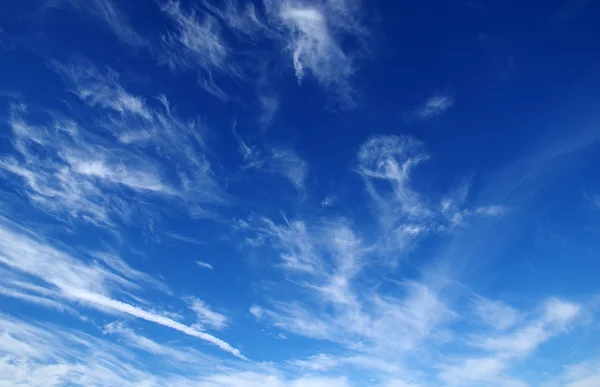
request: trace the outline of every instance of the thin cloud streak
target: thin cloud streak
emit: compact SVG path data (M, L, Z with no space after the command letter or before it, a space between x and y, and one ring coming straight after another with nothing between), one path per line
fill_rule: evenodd
M66 295L71 298L81 301L100 308L117 311L176 330L190 336L195 337L215 345L222 350L231 354L243 360L249 360L239 351L226 342L211 335L180 323L169 318L148 312L140 308L117 300L111 299L102 295L75 289L70 289Z
M201 268L205 268L211 270L213 270L213 266L210 264L206 262L200 261L195 261L196 264Z
M92 0L88 1L76 0L50 0L45 3L44 8L61 8L65 7L70 8L78 12L86 13L103 24L123 43L137 48L150 45L148 39L140 35L129 22L128 18L116 4L110 0Z
M111 293L120 288L134 289L139 286L130 280L139 276L138 272L125 271L131 278L122 277L112 272L103 270L94 264L89 265L67 254L42 243L36 241L23 232L13 231L14 226L8 220L2 220L0 227L0 234L3 243L0 247L0 263L6 265L14 271L16 275L25 274L35 277L44 283L45 290L60 298L85 304L105 312L120 312L173 329L208 342L241 359L246 359L239 351L227 343L211 335L180 323L172 319L155 313L149 312L141 308L109 297ZM213 325L220 326L224 324L219 314L205 314L205 317L211 317Z

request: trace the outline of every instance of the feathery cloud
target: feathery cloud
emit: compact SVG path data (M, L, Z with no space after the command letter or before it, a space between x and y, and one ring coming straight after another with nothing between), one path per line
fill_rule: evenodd
M25 106L13 103L9 120L16 154L0 159L0 169L20 176L31 203L57 216L83 219L91 223L114 228L115 224L129 221L141 207L128 199L133 196L153 194L177 200L192 213L198 211L203 206L225 204L230 199L215 178L208 158L204 140L205 130L200 120L183 120L176 116L166 97L161 94L156 100L163 106L153 107L144 99L129 92L120 84L118 75L110 70L104 74L99 71L88 61L82 59L67 65L55 63L50 66L61 75L70 90L89 107L85 114L97 117L97 124L81 124L67 117L55 115L45 124L32 125L28 121L28 112Z
M355 59L363 54L362 52L347 53L342 48L338 38L353 38L359 41L358 47L364 48L364 40L367 34L359 19L361 12L359 1L333 1L329 0L318 4L303 4L291 1L276 2L272 1L265 1L265 5L269 11L271 19L274 23L280 24L287 30L285 39L292 57L295 74L300 84L308 74L313 76L319 84L334 91L345 107L353 107L356 103L356 92L352 84L352 78L356 70Z
M105 25L122 43L135 47L141 47L149 45L148 39L140 35L131 24L129 19L115 3L111 0L92 0L88 1L76 0L50 0L45 4L45 8L52 7L60 8L65 6L79 12L88 13L93 19L98 21Z
M209 72L215 70L223 71L227 65L227 60L230 54L228 45L222 37L220 31L220 27L215 18L208 14L199 15L195 10L186 10L182 9L179 1L172 0L165 2L160 9L170 18L176 27L176 33L167 32L162 39L167 48L167 53L161 60L173 68L181 67L188 68L198 66Z
M17 275L25 275L30 276L41 282L46 293L63 300L82 303L101 311L111 313L122 313L167 327L208 342L237 357L246 359L239 351L227 343L213 336L178 322L170 318L112 298L109 295L120 289L134 289L139 286L131 280L139 278L141 274L122 263L114 266L121 268L120 272L130 278L103 269L92 263L88 264L29 236L24 232L15 230L16 226L6 219L0 219L0 236L3 242L0 246L0 263L6 265ZM208 309L203 304L193 303L192 308L196 307L200 321L216 327L223 327L227 321L225 317ZM117 260L116 256L110 259Z
M422 106L418 108L416 112L417 116L423 119L428 119L442 114L451 107L454 103L454 99L448 95L434 95L427 100Z
M200 326L206 326L214 329L221 330L227 326L228 322L228 318L224 315L213 310L203 301L192 296L189 300L189 308L195 313L197 317L197 321Z
M455 365L445 365L438 376L440 380L453 385L469 385L481 383L489 383L493 385L501 385L509 379L504 373L512 361L528 356L543 343L562 332L572 323L580 311L580 305L560 300L555 298L550 298L542 305L538 318L527 322L508 333L500 333L482 336L474 336L468 344L474 347L486 351L489 355L468 358Z
M246 170L255 170L266 173L279 175L285 178L299 191L304 191L309 172L309 168L308 163L304 160L294 151L288 148L261 147L254 145L248 145L242 137L234 128L234 133L239 145L238 150L244 160L243 168Z
M211 264L201 261L195 261L195 262L199 267L204 268L211 270L213 270L213 266Z

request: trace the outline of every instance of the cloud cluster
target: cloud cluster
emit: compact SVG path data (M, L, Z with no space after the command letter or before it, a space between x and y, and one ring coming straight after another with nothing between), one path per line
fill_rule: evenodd
M261 61L275 61L278 65L293 69L299 84L311 77L337 101L337 105L343 108L356 107L358 93L353 84L358 61L368 55L369 33L362 20L364 8L359 0L324 0L309 2L264 0L261 5L250 1L238 1L228 0L217 6L207 1L190 5L182 4L177 0L170 0L157 3L160 9L170 24L161 34L160 39L144 36L139 33L116 3L111 0L94 0L87 8L78 0L53 1L47 5L62 8L67 7L92 17L112 32L122 43L136 47L145 47L161 63L176 71L189 70L198 72L198 85L222 101L230 100L232 95L238 92L222 86L232 81L252 84ZM258 116L263 125L268 125L278 108L279 100L268 94L259 93L257 100L261 112ZM274 54L266 55L256 48L256 41L266 41L275 50ZM252 55L240 55L236 49L240 47L256 52L258 61L254 60ZM350 40L353 44L341 44Z
M380 225L385 244L394 248L408 249L425 236L442 232L450 231L456 227L468 225L468 219L475 217L500 217L508 213L508 208L500 204L486 205L470 208L464 208L470 188L469 184L462 184L457 190L442 198L439 205L432 201L432 195L422 194L413 187L415 170L430 158L422 142L411 136L393 136L375 136L366 141L358 151L356 170L362 178L367 192L373 204L374 210Z
M471 246L454 250L472 230L476 240L490 224L513 215L513 208L479 193L467 179L450 189L431 183L419 172L431 158L423 141L404 134L371 136L358 146L349 175L360 187L349 195L311 197L311 183L322 184L302 153L288 146L270 145L233 130L232 146L221 159L212 141L223 133L209 132L202 117L183 117L164 94L147 95L136 91L118 73L80 58L67 63L49 61L47 66L62 79L68 92L63 112L25 104L23 99L11 97L0 163L1 192L0 241L0 297L41 308L28 316L0 314L0 384L25 385L252 387L413 387L458 386L527 387L516 365L537 355L553 340L569 333L589 312L587 303L544 295L490 298L462 281L453 259ZM198 73L198 85L221 101L245 105L235 88L251 85L259 110L251 115L261 137L280 109L282 95L269 77L286 68L303 88L315 82L346 108L356 106L359 94L354 82L360 60L369 52L370 36L363 20L365 5L357 0L284 0L200 2L159 1L157 10L164 21L158 41L140 34L114 0L60 0L47 5L74 9L105 25L123 44L145 50L168 69ZM220 305L218 295L203 300L191 292L200 280L170 282L149 259L179 259L179 249L155 249L163 235L189 249L182 252L193 276L219 283L225 277L241 295L228 305ZM597 386L598 360L570 365L549 380L548 386ZM241 274L239 283L232 278L236 256L225 256L219 268L198 259L197 248L215 248L208 256L220 259L231 251L216 246L223 241L244 259L251 256L262 269L259 276ZM242 183L279 195L281 182L292 189L293 204L284 210L271 201L248 207ZM451 96L439 94L429 99L413 113L423 120L444 114L455 102ZM271 352L268 340L290 343ZM120 249L145 258L136 262ZM422 241L442 235L424 249ZM162 228L185 227L182 234Z
M28 108L21 104L13 104L9 121L12 132L12 142L17 155L0 158L0 168L19 177L31 203L48 212L62 217L80 219L99 225L112 226L119 222L127 223L139 208L131 207L133 196L150 195L168 200L176 200L191 213L206 205L223 205L229 200L215 177L205 152L204 127L199 119L186 120L178 118L164 95L157 97L158 106L153 108L144 99L125 90L119 83L117 74L109 70L105 75L85 60L66 65L55 63L51 66L64 78L69 90L91 108L87 113L98 117L97 122L89 121L82 123L63 115L56 115L48 125L35 125L28 122Z

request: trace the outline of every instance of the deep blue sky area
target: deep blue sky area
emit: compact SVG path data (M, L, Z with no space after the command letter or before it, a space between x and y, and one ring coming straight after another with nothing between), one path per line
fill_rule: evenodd
M594 0L521 1L201 0L27 0L0 4L0 386L373 387L599 387L600 371L600 248L600 1Z

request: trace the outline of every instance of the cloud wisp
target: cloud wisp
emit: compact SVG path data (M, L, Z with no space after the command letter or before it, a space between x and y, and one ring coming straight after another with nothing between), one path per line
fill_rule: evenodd
M88 113L98 116L97 124L82 124L73 119L60 115L47 125L33 125L27 121L28 108L21 104L13 104L9 121L16 155L0 159L0 169L20 177L31 203L55 215L85 220L100 225L113 227L117 222L127 223L139 208L131 207L132 201L123 198L153 195L164 200L176 200L192 214L203 207L226 204L229 198L216 179L207 155L204 137L205 129L199 119L185 120L176 116L168 100L161 94L157 99L158 107L151 107L144 99L125 90L119 83L118 75L110 70L104 75L84 59L67 65L55 63L51 66L63 77L70 91L91 109ZM44 157L36 150L40 147L44 149Z
M46 8L51 7L61 8L65 7L89 15L92 20L96 20L104 25L107 29L113 33L118 40L127 45L139 48L149 45L149 40L138 33L122 10L111 0L93 0L89 1L73 0L48 0L45 5Z
M12 290L17 293L29 294L30 290L36 296L46 298L61 303L81 303L107 313L122 313L167 327L208 342L237 357L246 359L238 350L227 343L211 335L161 315L113 298L112 294L126 290L134 290L140 287L134 280L139 278L140 274L134 270L107 271L93 262L87 263L34 239L24 231L14 230L17 226L3 218L0 225L0 232L3 242L0 248L0 263L7 266L12 274L22 281L29 282L33 285L25 289L20 289L18 283ZM204 321L208 321L214 326L221 327L224 323L221 316L204 308ZM128 268L125 263L118 261L120 267ZM26 279L35 278L34 282Z
M328 93L337 106L345 109L357 107L360 92L354 85L354 80L360 61L369 56L370 46L374 43L364 22L365 4L358 0L345 1L327 0L308 3L265 0L260 5L250 1L226 1L218 6L206 1L193 5L183 4L177 0L170 0L158 3L159 9L169 23L159 38L145 37L134 28L123 11L112 0L94 0L89 7L84 7L79 0L50 1L47 5L62 8L66 7L92 17L114 34L124 44L135 47L145 47L158 61L175 71L185 70L198 72L198 86L223 102L229 101L236 91L223 87L232 81L251 84L261 61L253 61L251 55L239 55L238 47L257 53L258 57L268 61L278 56L276 62L292 70L300 86L312 79ZM267 126L279 108L279 100L270 96L258 95L258 101L263 112L257 117L263 126ZM256 47L257 41L267 41L273 48L274 53L267 55ZM351 41L352 45L341 43Z
M416 110L416 115L420 118L426 120L438 116L442 114L450 108L454 103L454 98L448 95L438 94L431 97Z
M3 78L13 91L0 94L0 157L0 369L0 385L239 387L523 387L595 386L599 378L594 336L599 303L594 274L596 229L577 230L576 221L597 216L598 196L583 193L576 180L592 185L593 168L577 168L576 158L595 160L596 131L589 129L497 171L490 170L510 158L534 132L480 131L482 143L499 145L492 153L478 147L473 139L453 133L424 133L422 140L397 128L398 115L385 113L396 97L381 89L383 81L408 79L416 64L427 63L420 41L394 42L393 48L409 49L412 56L385 55L377 74L360 69L379 43L377 27L402 31L427 31L419 20L370 20L379 5L356 0L158 0L143 5L109 0L48 0L33 17L9 5L10 46L5 67L20 76ZM406 121L433 123L451 113L456 125L478 122L455 108L455 96L443 91L408 107ZM361 82L372 84L372 104L363 103ZM407 94L424 95L414 89L428 80L405 83ZM534 114L536 110L515 106L506 112ZM562 243L546 244L550 227ZM492 97L505 100L506 84ZM577 172L561 180L560 173ZM462 93L474 88L463 84Z

